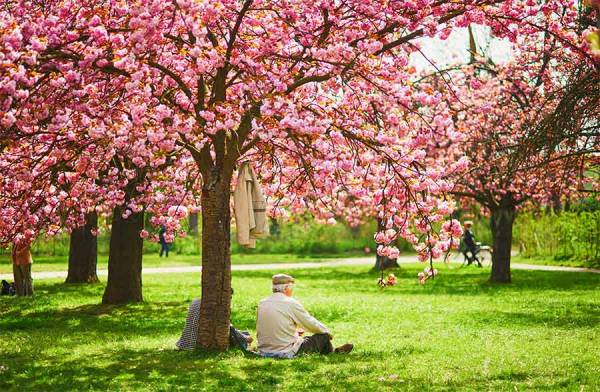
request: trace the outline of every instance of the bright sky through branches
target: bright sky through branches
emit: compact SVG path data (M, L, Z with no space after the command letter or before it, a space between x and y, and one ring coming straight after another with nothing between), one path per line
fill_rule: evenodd
M469 62L469 38L468 29L464 28L460 28L455 31L445 40L427 37L417 41L421 46L421 54L417 53L413 53L409 62L419 70L434 70L433 62L440 70L450 64L463 64ZM511 53L511 45L508 39L502 39L492 38L488 27L473 25L474 32L478 50L482 51L496 63L504 61L510 57Z

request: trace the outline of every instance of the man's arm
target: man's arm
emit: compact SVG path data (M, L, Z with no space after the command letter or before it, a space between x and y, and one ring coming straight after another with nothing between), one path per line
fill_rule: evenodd
M293 301L291 306L293 314L294 320L297 324L299 326L308 331L312 333L329 333L329 331L325 325L320 322L314 317L307 312L299 302Z

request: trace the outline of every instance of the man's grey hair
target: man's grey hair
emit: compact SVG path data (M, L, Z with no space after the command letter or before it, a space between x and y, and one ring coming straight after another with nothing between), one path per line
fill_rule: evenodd
M294 283L290 282L291 283L279 284L273 284L272 288L272 292L275 293L279 293L279 292L283 293L288 287L292 287Z
M291 287L294 283L295 281L293 277L289 275L285 274L277 274L272 276L272 289L273 293L284 292L286 288Z

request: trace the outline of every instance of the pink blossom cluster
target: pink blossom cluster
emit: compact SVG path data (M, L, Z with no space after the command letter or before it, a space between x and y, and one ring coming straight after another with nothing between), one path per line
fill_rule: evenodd
M425 284L425 283L428 279L433 278L438 275L438 270L432 267L426 267L423 272L419 272L418 275L419 283L421 284Z
M393 286L397 285L397 279L395 275L394 274L390 274L385 278L382 276L377 282L378 286L382 289Z
M393 246L387 246L379 245L377 248L377 255L391 259L396 259L399 257L400 253L399 249L397 247Z

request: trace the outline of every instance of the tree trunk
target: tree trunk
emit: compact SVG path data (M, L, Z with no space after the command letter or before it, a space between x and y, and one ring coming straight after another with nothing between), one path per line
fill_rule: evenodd
M142 301L142 261L143 241L139 234L144 226L144 212L133 213L126 219L122 218L123 207L116 207L113 213L108 266L108 279L102 302L106 304L116 304Z
M189 226L189 230L190 234L194 235L194 236L198 234L198 221L199 217L197 212L193 212L189 214L188 218Z
M512 243L512 229L515 216L515 205L511 203L504 203L499 207L492 210L490 223L493 239L492 268L490 281L497 283L511 283L511 278L510 264Z
M384 270L394 268L400 268L399 264L398 264L396 259L391 259L385 256L380 256L376 254L376 260L375 264L374 269L379 270Z
M95 283L99 282L97 275L97 237L91 233L97 228L98 215L94 212L87 215L85 225L72 231L70 238L70 244L68 266L68 275L66 279L66 283Z
M553 211L556 214L560 214L563 208L562 203L559 192L554 191L553 193L552 191L551 203Z
M213 172L210 179L206 183L210 184L203 188L201 200L202 210L202 291L198 341L200 347L207 350L226 350L229 345L230 308L231 300L231 269L230 246L230 187L231 175L223 175Z

